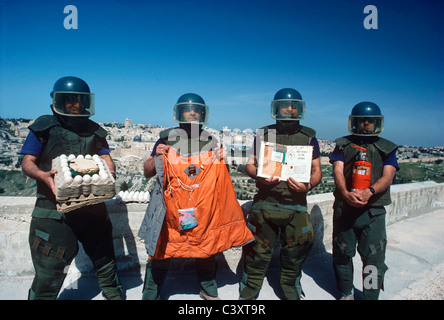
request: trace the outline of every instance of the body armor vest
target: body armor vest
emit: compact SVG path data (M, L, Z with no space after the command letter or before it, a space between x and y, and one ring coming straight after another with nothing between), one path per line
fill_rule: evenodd
M88 154L92 155L97 154L102 147L102 141L106 136L107 132L97 124L90 120L87 121L84 129L81 134L65 129L57 120L54 116L47 115L39 117L29 128L37 137L43 145L42 151L39 156L39 168L44 171L50 171L52 166L52 160L62 154L73 154L76 156L80 154L84 155ZM46 209L55 210L55 196L49 188L44 182L37 181L37 202L36 206ZM45 215L42 211L40 215Z
M372 137L366 138L350 135L345 137L340 138L335 141L338 148L343 151L344 157L344 175L346 182L347 189L351 191L352 181L352 175L353 165L356 160L356 157L359 151L351 146L360 146L365 148L368 160L372 165L371 185L381 178L383 173L384 160L394 151L399 147L388 140L378 137ZM390 186L388 189L381 193L375 195L370 198L368 206L371 207L376 207L385 206L391 203L390 192ZM342 200L339 192L335 190L334 194L336 200Z
M165 130L160 133L160 138L164 141L166 145L173 147L180 155L184 156L188 156L196 154L208 152L212 150L217 144L217 140L210 134L207 131L203 130L196 131L196 134L191 135L188 131L181 128L171 128L166 130Z
M259 190L254 198L254 202L264 202L285 204L306 207L307 203L306 197L306 193L296 192L290 189L289 188L286 181L281 181L276 185L270 186L262 184L259 182L255 183ZM286 134L279 133L276 129L276 125L269 125L258 130L263 130L263 136L261 137L264 142L275 142L284 145L309 145L311 141L315 136L316 132L312 129L301 125L295 132Z

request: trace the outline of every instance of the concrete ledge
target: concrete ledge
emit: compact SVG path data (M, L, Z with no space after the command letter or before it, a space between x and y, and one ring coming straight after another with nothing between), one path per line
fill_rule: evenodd
M31 213L35 201L35 197L0 197L0 276L18 276L34 274L28 241L29 226L31 218ZM139 271L141 266L145 264L147 257L143 241L136 236L148 204L117 204L113 199L106 202L113 225L114 244L119 270L125 271L134 270ZM424 182L392 186L392 204L387 207L387 224L392 224L410 217L444 208L444 183ZM333 204L334 199L332 193L308 196L308 207L315 234L313 254L331 249ZM79 254L70 268L68 273L92 272L92 264L80 246ZM241 248L232 248L219 257L222 266L236 270L241 254ZM244 211L249 212L252 202L240 202ZM183 263L179 263L176 267L184 269Z

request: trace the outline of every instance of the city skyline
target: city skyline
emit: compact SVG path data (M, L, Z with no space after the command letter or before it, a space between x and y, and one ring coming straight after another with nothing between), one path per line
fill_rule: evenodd
M84 79L96 96L96 114L91 119L98 122L124 122L127 117L135 123L174 127L173 107L181 93L192 92L200 94L210 108L209 128L220 129L224 127L254 130L274 122L270 116L270 104L276 91L286 86L299 90L307 104L306 117L301 123L316 129L318 138L331 140L347 134L348 116L353 106L360 101L373 101L379 105L385 117L385 130L382 136L400 145L444 146L440 120L443 115L444 81L443 42L439 33L444 30L444 22L440 16L444 3L435 0L394 2L382 1L282 1L199 1L123 1L117 0L101 3L86 1L17 1L0 1L0 117L5 118L21 118L34 119L43 114L51 114L49 94L55 81L60 77L71 75ZM376 29L366 29L364 8L371 3L376 9ZM68 21L70 11L64 12L65 7L70 5L76 7L78 19ZM75 29L66 29L74 20L78 23Z

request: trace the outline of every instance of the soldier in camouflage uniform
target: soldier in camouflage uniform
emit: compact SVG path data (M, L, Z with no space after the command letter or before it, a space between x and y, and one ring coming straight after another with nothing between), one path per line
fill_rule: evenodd
M249 226L255 236L255 243L245 247L244 254L244 270L240 285L240 299L256 299L260 291L265 274L268 268L276 241L280 242L281 258L281 272L280 283L286 300L299 300L303 294L300 282L303 263L308 256L313 245L313 230L307 210L307 192L314 188L320 182L322 175L320 163L320 156L319 145L313 129L300 125L299 121L305 117L305 103L297 89L286 88L278 91L275 95L271 107L272 118L276 119L276 123L260 129L259 133L253 146L253 152L250 157L246 168L248 175L257 181L258 192L255 196ZM257 176L257 161L259 153L255 147L259 145L259 140L273 142L284 145L294 145L313 146L310 183L303 183L290 178L286 181L281 181L275 177L265 178ZM280 231L280 239L277 238Z
M92 261L103 295L108 299L123 299L123 294L117 275L117 270L112 237L112 227L105 204L101 203L80 208L65 214L59 213L56 208L54 177L55 172L51 168L53 159L62 154L87 155L98 154L105 160L113 175L115 172L115 166L109 154L110 150L106 141L106 131L88 118L94 114L94 97L85 81L76 77L63 77L56 82L51 93L53 115L45 115L40 117L29 127L30 131L21 151L24 155L22 167L24 173L37 181L37 200L32 215L29 238L32 259L35 270L35 277L29 292L29 299L56 299L64 281L68 268L78 251L78 241L81 242L86 253Z
M396 157L397 145L378 136L383 132L383 116L378 106L371 102L361 102L354 107L349 118L349 131L351 135L337 139L335 149L329 160L333 165L336 188L335 195L333 225L333 263L337 285L342 300L353 300L353 258L357 248L363 263L363 294L365 299L378 299L380 291L383 287L384 274L388 268L385 264L385 255L387 242L385 220L385 206L391 203L390 194L390 186L396 172L399 168ZM372 164L371 186L363 190L351 191L353 166L357 158L359 150L352 146L365 147L368 160Z

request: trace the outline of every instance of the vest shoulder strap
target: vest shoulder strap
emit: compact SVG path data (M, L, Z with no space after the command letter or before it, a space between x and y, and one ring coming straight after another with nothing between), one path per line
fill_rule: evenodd
M171 131L175 130L177 128L171 128L161 131L159 135L160 139L161 139L166 142L167 141Z
M88 120L88 125L91 131L92 132L96 135L101 138L105 138L107 135L107 131L98 124L95 122L89 119Z
M316 131L313 129L305 126L301 126L301 128L300 132L304 133L306 135L310 138L312 138L316 136Z
M35 134L39 141L43 144L47 143L49 137L49 133L50 129L59 125L57 121L55 120L53 116L49 115L43 115L36 119L33 124L27 127Z
M352 143L350 136L343 136L345 137L337 138L335 141L337 147L342 148L346 146L351 143Z
M398 146L392 142L388 140L383 138L379 138L374 144L375 147L386 156L387 156L395 150L399 149L398 148Z
M264 132L264 134L268 132L268 131L273 129L276 130L276 125L274 124L266 126L265 126L258 129Z
M49 115L43 115L36 119L33 124L31 124L28 128L32 131L37 134L41 132L43 132L57 125L58 125L58 123L54 118L53 116Z

